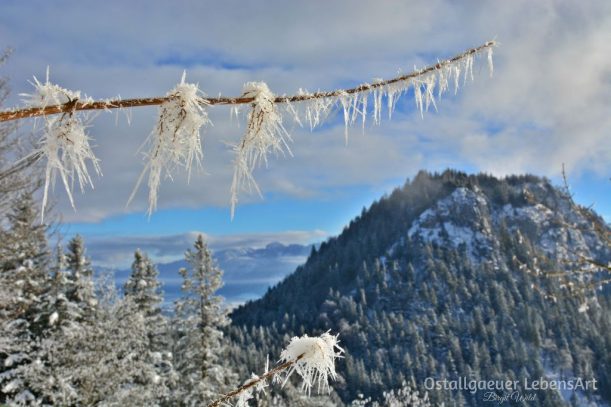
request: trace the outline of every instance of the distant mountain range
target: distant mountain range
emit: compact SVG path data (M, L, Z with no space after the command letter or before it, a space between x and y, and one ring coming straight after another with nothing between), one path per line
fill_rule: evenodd
M281 280L299 265L304 263L312 248L311 246L295 244L286 245L276 242L271 242L263 248L246 248L221 250L213 253L214 258L224 273L224 285L218 292L225 298L228 305L233 306L262 296L268 288ZM182 280L178 272L180 268L188 266L183 259L175 262L158 264L159 277L163 285L165 307L169 307L180 294ZM96 272L110 272L114 273L117 283L122 286L132 271L128 269L122 270L111 270L97 267Z
M581 272L592 267L578 260L586 257L606 266L611 259L610 230L603 220L590 210L574 206L566 191L553 187L548 180L531 175L496 178L485 174L473 175L449 170L441 174L419 173L416 178L371 205L339 234L312 251L306 262L256 301L252 301L232 311L233 326L227 332L236 344L233 363L247 373L260 370L267 354L276 355L291 335L316 334L329 330L339 334L347 356L337 363L342 378L332 386L346 406L360 394L380 400L383 391L399 388L404 380L410 381L422 392L427 391L434 405L490 406L491 394L484 389L430 388L431 381L489 380L515 380L521 383L517 394L529 398L522 402L508 400L506 405L551 406L582 405L608 405L611 401L611 305L609 289L596 290L598 278L611 278L608 273L590 274ZM597 380L597 389L564 390L528 390L522 383L543 378L547 380ZM551 274L575 277L568 288L562 288ZM495 391L492 396L510 395L510 391Z

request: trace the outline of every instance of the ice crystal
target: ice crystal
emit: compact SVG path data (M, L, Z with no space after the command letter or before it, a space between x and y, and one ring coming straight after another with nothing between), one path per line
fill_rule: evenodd
M493 65L493 47L489 47L487 51L487 60L490 77L494 76L493 75L494 68Z
M49 186L53 189L58 173L61 178L72 207L75 208L72 191L75 179L76 179L82 192L87 183L93 188L93 184L87 166L87 161L91 162L96 173L101 174L99 163L93 152L89 143L90 139L86 133L87 123L90 119L88 115L80 114L73 111L56 116L44 116L44 134L40 142L40 147L33 152L27 159L32 156L43 156L47 161L45 172L45 181L41 214L43 220L48 197ZM24 101L28 106L44 108L48 106L75 103L81 99L80 92L67 90L49 81L49 68L47 68L46 81L42 84L35 76L33 85L36 91L31 94L22 94Z
M201 92L196 84L185 83L186 73L183 73L181 82L166 94L167 100L160 107L156 126L145 143L151 147L145 154L147 162L128 201L128 205L132 201L146 173L148 172L149 200L148 214L151 215L156 208L158 196L158 191L163 171L169 179L178 167L186 169L189 181L193 163L200 167L203 156L200 134L201 126L212 125L205 108L206 100L200 96Z
M248 113L246 131L240 142L233 147L235 153L234 172L231 188L231 218L233 219L239 191L243 189L245 185L261 193L252 173L256 167L263 163L267 164L267 157L270 152L292 154L288 144L291 138L282 123L282 117L275 103L275 96L264 82L249 82L244 85L243 97L253 97L252 110Z
M309 337L305 335L301 337L293 337L287 347L281 352L281 361L286 362L295 362L286 374L285 383L294 371L302 378L302 390L310 394L312 387L316 384L319 394L321 390L326 391L330 391L328 379L336 380L335 360L341 356L344 351L338 344L337 335L331 335L327 332L318 337Z

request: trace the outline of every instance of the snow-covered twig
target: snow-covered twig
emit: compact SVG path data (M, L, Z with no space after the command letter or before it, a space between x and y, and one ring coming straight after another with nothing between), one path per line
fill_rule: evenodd
M208 405L208 407L216 407L221 405L234 397L249 391L249 390L262 384L268 379L272 379L278 374L294 365L297 361L302 359L305 356L300 354L296 360L288 361L281 364L266 372L262 375L253 377L241 386L230 392ZM245 401L249 398L246 397L242 399Z
M276 378L279 374L288 369L283 381L283 386L295 371L302 379L302 390L310 394L311 389L315 383L319 389L330 391L328 378L335 380L336 376L335 367L335 359L342 357L343 349L338 346L337 335L332 335L327 332L318 337L310 337L306 335L299 337L293 337L287 348L281 352L280 364L269 371L266 365L266 372L260 376L253 375L251 379L238 388L225 395L208 405L208 407L216 407L221 405L234 397L239 396L237 407L244 407L246 402L251 398L253 388L260 390L264 388L267 379Z

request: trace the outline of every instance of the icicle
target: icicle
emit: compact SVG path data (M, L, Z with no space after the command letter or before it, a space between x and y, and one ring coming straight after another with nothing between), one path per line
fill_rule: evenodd
M348 128L350 120L350 109L351 105L350 100L350 96L344 91L339 93L338 99L343 109L343 113L345 128L344 132L345 140L345 144L348 145Z
M374 104L374 123L378 125L380 124L381 119L382 97L384 92L382 86L377 86L379 87L374 88L373 94ZM383 79L379 78L374 78L373 83L375 84L383 82Z
M369 92L365 92L362 97L361 102L361 106L362 124L362 128L364 132L366 120L367 114L367 109Z
M286 105L285 109L291 116L296 123L301 127L303 127L303 125L298 112L290 101L287 100L285 103Z
M230 120L235 120L238 124L239 126L239 120L240 106L242 105L237 105L237 104L230 107Z
M493 64L493 48L491 45L487 50L487 60L490 78L491 76L492 78L494 69Z
M95 156L89 143L90 139L86 133L87 123L92 119L87 115L71 112L56 116L45 116L44 135L40 142L40 147L29 156L40 155L44 156L47 160L41 215L41 219L44 220L44 214L48 198L49 187L53 188L58 173L60 175L71 205L75 209L72 191L75 178L82 192L86 183L93 187L93 183L89 174L86 161L90 161L96 173L100 175L99 161ZM45 84L40 82L34 77L35 92L31 94L23 94L25 103L30 107L38 107L43 108L47 106L64 104L91 100L87 98L81 99L80 92L67 90L49 81L49 67L47 67Z
M393 88L387 85L386 89L387 103L388 119L390 120L392 117L392 113L394 110L394 100L395 92Z
M437 108L434 97L434 90L436 83L436 77L433 75L429 75L425 80L425 90L426 94L425 97L425 108L428 112L428 110L431 103L437 112Z
M464 71L463 87L466 83L468 78L469 78L473 81L474 80L473 71L473 55L469 55L465 57L464 62Z
M421 87L421 83L417 80L415 79L411 82L413 83L415 102L417 108L420 112L421 114L422 119L423 117L423 97Z
M460 72L461 74L460 68L457 63L456 65L454 65L453 73L454 75L454 90L455 96L457 93L459 88Z
M351 95L352 101L352 108L351 106L352 112L350 122L351 126L356 120L356 118L360 112L357 107L359 102L360 98L358 93L355 93Z
M451 74L451 71L446 67L442 67L442 68L437 70L438 74L438 99L441 99L442 94L446 92L448 88L448 80Z
M244 85L243 97L253 97L252 110L248 113L246 131L239 144L234 146L234 151L236 155L234 174L231 189L231 218L233 219L238 198L238 194L245 184L253 188L261 194L252 174L253 170L263 161L267 164L267 155L271 152L279 153L285 151L290 155L292 155L287 142L292 140L282 124L282 117L275 104L275 96L264 82L249 82Z
M148 160L129 198L127 205L132 201L146 173L148 172L149 199L148 216L156 209L160 182L164 171L166 177L172 178L172 173L179 167L184 167L187 171L187 178L189 182L193 163L200 167L203 156L200 135L200 127L212 124L204 107L206 101L200 96L201 92L196 84L185 83L186 72L183 72L182 81L166 94L169 99L160 106L157 125L144 143L150 145L150 150L144 155Z
M309 99L304 102L306 106L306 111L305 115L308 122L310 126L310 130L312 130L321 123L326 117L330 111L334 103L334 100L330 98L318 98L314 99ZM308 96L312 94L303 89L299 89L297 96Z

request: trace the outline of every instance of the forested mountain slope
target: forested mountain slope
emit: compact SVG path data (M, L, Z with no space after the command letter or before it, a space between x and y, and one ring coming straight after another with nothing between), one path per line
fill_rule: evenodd
M522 380L543 377L554 379L578 377L597 380L597 391L529 391L535 395L528 405L584 404L588 399L600 404L611 401L611 317L608 291L578 290L596 286L579 259L588 258L607 265L611 257L608 226L592 212L574 205L565 191L536 176L515 176L499 179L486 175L468 175L450 170L440 174L419 173L414 180L376 202L350 223L341 234L313 250L306 263L260 298L233 311L230 333L238 345L250 348L235 358L245 369L260 370L266 354L275 355L290 335L306 333L313 334L328 330L339 333L348 356L338 364L343 379L334 387L346 404L360 393L378 400L384 390L400 387L403 380L411 380L422 392L427 378L455 380L464 377L487 380ZM484 391L429 390L432 401L470 405L486 405ZM586 280L575 280L571 290L562 289L551 273L573 273ZM604 273L595 273L593 279L605 277Z

